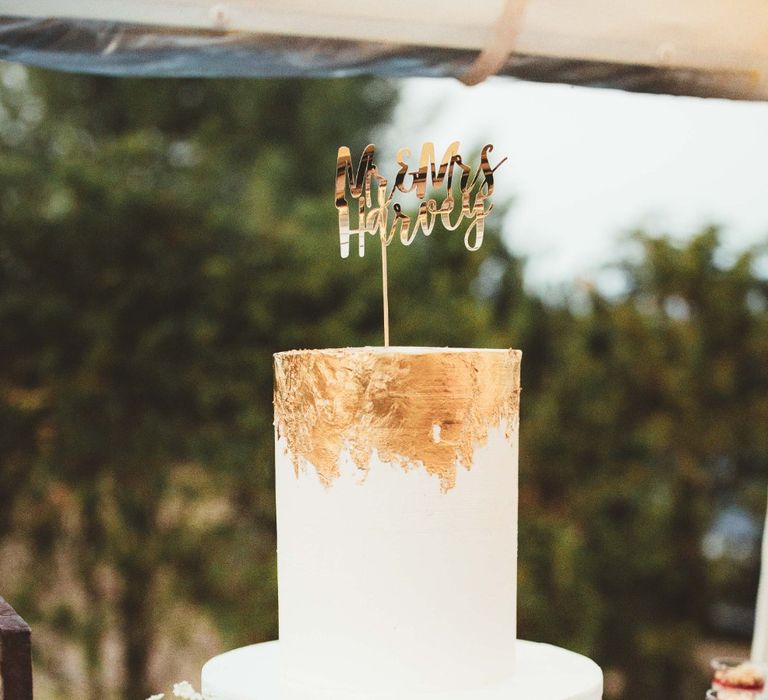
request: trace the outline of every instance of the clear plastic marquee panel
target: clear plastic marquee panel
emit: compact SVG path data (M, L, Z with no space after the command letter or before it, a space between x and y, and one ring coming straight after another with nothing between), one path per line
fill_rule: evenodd
M367 74L395 77L463 75L489 41L508 1L521 4L521 21L499 75L535 81L616 88L633 91L754 100L768 100L768 4L760 0L716 0L705 4L696 0L607 3L603 0L485 0L479 4L457 0L389 0L385 3L299 0L233 0L219 3L202 0L0 0L0 59L60 70L126 76L183 77L331 77Z

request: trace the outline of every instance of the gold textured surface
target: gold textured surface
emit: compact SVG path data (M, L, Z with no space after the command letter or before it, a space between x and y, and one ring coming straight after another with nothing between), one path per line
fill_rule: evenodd
M328 487L339 475L339 457L346 448L357 468L366 472L374 449L383 462L396 463L405 470L421 467L439 479L443 491L449 491L456 483L457 464L470 470L474 448L486 443L489 429L504 425L509 440L518 421L521 352L517 350L456 350L444 349L348 348L340 349L287 351L275 355L275 424L278 438L285 438L297 477L308 463L313 466L322 483Z

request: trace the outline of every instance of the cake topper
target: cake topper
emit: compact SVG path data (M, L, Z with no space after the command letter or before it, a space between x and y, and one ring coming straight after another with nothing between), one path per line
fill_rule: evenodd
M433 142L422 144L418 169L410 170L406 160L412 155L410 149L402 148L397 152L396 161L399 167L391 188L374 161L375 146L371 144L365 147L356 169L348 146L341 146L337 152L335 202L338 213L341 258L349 258L351 237L356 234L358 254L361 258L365 253L366 234L378 235L380 240L384 315L384 345L389 346L389 325L386 250L397 235L404 246L412 244L420 230L426 237L431 234L438 218L446 231L456 231L466 221L464 244L469 251L477 251L483 243L485 219L494 206L488 199L493 193L495 172L508 158L504 158L493 167L488 158L494 147L490 143L482 148L478 166L473 175L471 167L464 162L459 152L460 142L455 140L448 146L438 166ZM414 218L404 212L401 204L394 201L396 193L407 194L414 191L420 203ZM427 196L428 186L444 190L444 196L439 205L436 198ZM454 177L459 174L460 204L454 187ZM390 208L395 214L390 224ZM352 222L351 210L357 211Z

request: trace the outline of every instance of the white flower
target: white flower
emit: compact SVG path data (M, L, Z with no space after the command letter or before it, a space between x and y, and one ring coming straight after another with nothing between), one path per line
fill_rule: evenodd
M182 681L182 682L174 684L173 689L173 695L178 698L182 698L184 700L203 700L203 696L195 690L191 684L186 681Z
M146 699L148 700L161 700L165 697L165 693L158 693L160 694L155 694Z

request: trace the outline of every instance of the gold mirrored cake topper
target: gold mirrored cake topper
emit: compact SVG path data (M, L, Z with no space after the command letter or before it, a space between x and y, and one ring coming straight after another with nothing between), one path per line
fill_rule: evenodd
M494 173L508 158L504 158L493 167L488 158L494 147L490 143L481 149L480 162L473 175L471 167L464 162L459 152L460 142L455 140L447 148L439 164L436 160L434 143L428 141L422 145L418 169L410 170L406 160L412 155L410 149L402 148L395 155L398 168L392 188L380 172L374 160L375 146L371 143L364 149L356 169L348 146L339 147L337 155L335 201L338 214L341 258L349 258L351 237L357 234L358 254L364 257L367 234L378 235L380 240L384 313L384 345L389 346L389 333L386 249L397 235L405 246L412 244L420 230L426 237L431 234L438 219L447 231L456 231L466 222L464 245L470 251L477 251L483 243L485 220L494 205L488 200L494 189ZM407 194L413 191L420 202L417 213L412 217L405 213L401 204L393 201L396 193ZM441 202L427 194L429 187L445 192ZM460 203L455 192L454 178L457 174L459 178ZM390 208L395 214L390 223Z
M357 234L358 254L364 256L366 234L379 235L383 245L388 246L397 235L403 245L410 245L421 230L426 237L430 235L438 218L447 231L456 231L467 221L464 237L465 247L472 252L478 250L483 242L485 219L494 206L488 200L494 190L494 173L508 158L503 159L494 167L488 159L494 145L488 144L482 148L479 165L473 176L471 167L464 162L459 152L460 142L456 140L448 146L438 166L436 161L434 144L428 141L422 145L418 169L410 170L406 161L411 155L410 149L402 148L397 152L396 161L399 167L392 188L380 172L374 160L375 146L370 143L364 150L356 169L349 148L345 146L339 147L337 157L335 203L338 213L341 257L348 258L350 251L350 238ZM413 219L403 211L401 203L393 203L396 192L407 194L414 191L420 202L418 211ZM445 195L440 204L434 197L426 198L429 185L435 189L444 189ZM460 204L456 200L453 184L456 173L460 178ZM352 225L351 210L356 210L355 225ZM394 210L394 219L390 222L390 209Z

